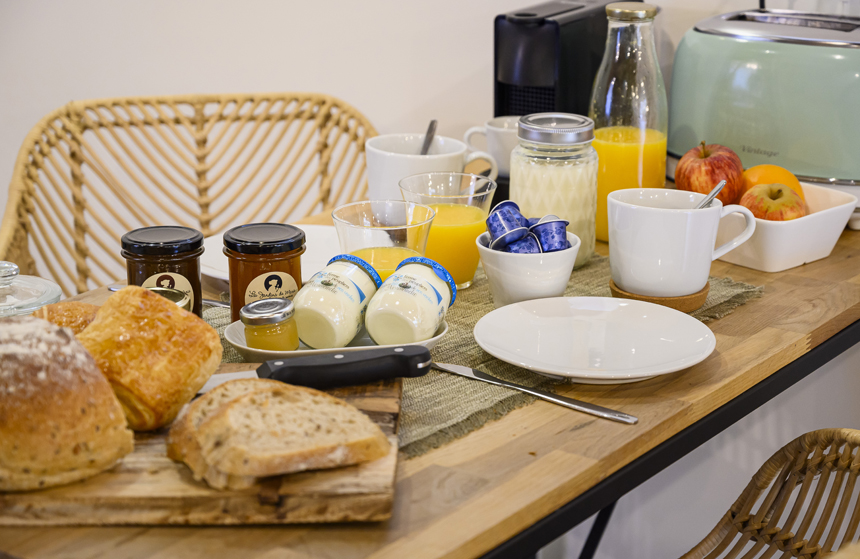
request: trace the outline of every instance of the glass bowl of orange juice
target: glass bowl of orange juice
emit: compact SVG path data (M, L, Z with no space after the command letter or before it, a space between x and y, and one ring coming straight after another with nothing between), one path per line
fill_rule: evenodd
M435 172L415 175L402 179L399 184L404 200L427 205L436 212L426 249L426 256L442 265L453 277L458 289L465 289L471 285L480 259L476 244L476 238L486 230L486 220L497 184L487 177L467 173Z
M399 263L409 257L424 256L430 230L435 214L434 210L426 205L402 200L377 200L356 202L337 207L331 213L338 237L341 251L361 258L370 264L377 272L383 281L395 271Z

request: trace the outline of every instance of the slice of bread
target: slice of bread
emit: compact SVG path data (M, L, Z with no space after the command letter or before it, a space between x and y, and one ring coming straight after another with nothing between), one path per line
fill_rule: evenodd
M219 385L191 403L174 422L169 432L167 444L167 453L172 460L185 463L191 470L194 478L199 481L205 480L213 487L220 489L240 489L249 487L255 483L257 477L249 476L230 476L207 464L202 454L196 436L196 432L200 424L216 413L223 405L240 396L267 387L278 387L284 385L278 381L266 379L237 379Z
M270 476L315 469L333 468L381 458L388 454L390 444L380 428L363 413L348 403L317 390L284 384L280 384L239 396L220 408L216 413L200 424L196 434L204 460L221 472L235 476Z

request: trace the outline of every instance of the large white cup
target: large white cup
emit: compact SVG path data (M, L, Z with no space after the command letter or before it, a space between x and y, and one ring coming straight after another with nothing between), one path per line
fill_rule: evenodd
M479 134L486 136L487 150L496 160L498 164L499 174L506 177L510 175L510 157L513 150L518 144L517 128L520 116L500 116L487 121L485 125L472 127L464 134L464 141L472 151L480 150L472 144L472 137Z
M489 178L494 181L498 174L498 166L496 161L490 154L483 152L467 153L467 145L459 140L442 136L435 136L427 155L419 155L424 139L424 134L414 134L407 133L376 136L367 141L365 145L368 172L369 200L402 199L398 181L406 177L427 172L463 172L465 165L477 159L485 159L491 166Z
M630 189L614 191L608 195L608 221L611 275L615 284L623 290L636 294L657 297L670 297L690 295L701 290L707 282L712 261L724 255L749 239L755 230L755 218L747 208L737 205L722 206L721 202L715 199L709 208L693 209L706 195L685 191L658 189ZM732 213L741 213L747 225L740 234L718 248L714 248L720 219Z

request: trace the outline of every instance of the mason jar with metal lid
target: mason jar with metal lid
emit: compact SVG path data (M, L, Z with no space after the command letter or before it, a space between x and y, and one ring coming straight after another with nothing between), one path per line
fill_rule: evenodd
M294 316L294 304L288 299L272 298L253 301L243 306L240 311L240 320L244 324L245 340L247 346L256 349L274 351L293 351L299 348L298 330Z
M189 296L192 313L202 317L202 298L201 277L199 257L204 251L202 233L191 228L180 226L152 226L134 230L126 233L121 237L122 255L127 261L127 284L145 287L165 287L182 291Z
M597 200L597 182L598 156L592 145L594 134L594 122L585 116L562 113L539 113L521 117L518 128L519 145L513 150L511 157L510 198L519 205L524 216L537 217L553 214L569 222L567 230L580 238L581 243L574 267L580 267L588 261L594 252L595 240L595 219Z

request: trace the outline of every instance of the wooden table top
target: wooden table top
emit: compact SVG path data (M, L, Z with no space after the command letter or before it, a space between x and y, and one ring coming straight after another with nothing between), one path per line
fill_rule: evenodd
M389 559L469 558L481 555L579 495L615 471L724 404L860 318L860 233L846 231L829 258L781 273L767 274L715 261L711 274L766 287L764 297L742 306L727 317L709 324L717 339L716 351L704 362L685 371L634 384L610 386L569 385L560 393L637 415L641 420L635 427L602 420L540 401L519 409L446 446L399 464L393 518L385 523L317 526L208 528L160 527L0 529L0 549L22 557L78 557L92 559L123 557L150 559L173 557L215 559L239 556L248 559L366 558Z

